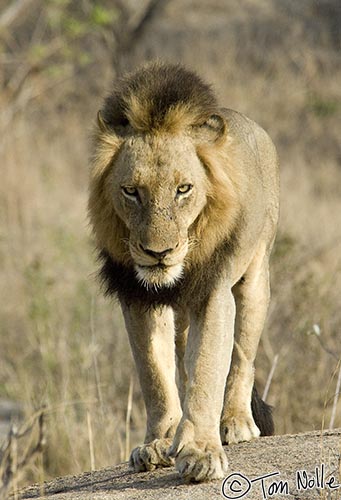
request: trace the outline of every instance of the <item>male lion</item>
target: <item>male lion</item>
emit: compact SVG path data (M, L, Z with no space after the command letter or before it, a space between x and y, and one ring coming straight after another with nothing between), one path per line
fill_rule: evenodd
M146 406L147 424L145 443L132 451L130 463L137 472L174 464L182 476L198 481L222 478L227 470L227 459L221 443L235 443L273 432L271 412L254 390L254 361L269 302L269 257L275 235L278 217L278 185L277 158L274 146L264 130L240 113L219 107L210 87L197 76L178 65L151 63L120 79L99 114L95 137L90 186L89 213L102 262L101 277L107 293L116 295L120 300Z

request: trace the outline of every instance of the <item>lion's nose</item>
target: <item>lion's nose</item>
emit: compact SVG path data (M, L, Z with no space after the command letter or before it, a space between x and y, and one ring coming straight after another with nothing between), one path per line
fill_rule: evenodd
M140 248L147 254L153 257L158 260L161 260L167 255L173 251L173 248L169 248L162 251L157 251L147 248L146 248L141 245L140 244Z

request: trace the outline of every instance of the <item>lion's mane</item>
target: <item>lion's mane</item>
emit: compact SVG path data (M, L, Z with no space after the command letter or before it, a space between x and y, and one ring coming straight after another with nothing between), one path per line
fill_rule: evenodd
M199 303L208 296L216 276L220 273L227 254L231 252L238 236L238 222L240 218L238 195L243 192L243 182L234 153L234 143L228 132L228 126L226 122L220 139L210 144L196 140L196 150L208 177L209 187L207 194L207 204L189 231L193 244L186 259L184 275L173 287L157 290L144 288L136 278L132 260L127 249L125 241L129 238L129 231L115 212L106 189L106 180L115 163L115 158L126 138L135 134L173 134L188 133L194 137L201 127L209 126L210 116L222 114L211 88L195 74L178 65L152 63L118 80L112 93L106 98L101 114L101 123L95 130L90 184L89 213L96 239L102 264L100 275L107 293L122 295L128 301L141 301L147 305L168 304L193 299Z

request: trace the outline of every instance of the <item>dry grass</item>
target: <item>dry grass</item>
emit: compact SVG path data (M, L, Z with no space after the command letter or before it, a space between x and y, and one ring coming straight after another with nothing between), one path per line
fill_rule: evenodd
M81 83L72 79L41 95L12 119L5 132L1 122L0 246L0 396L23 401L27 415L43 404L47 405L47 449L44 460L45 478L112 464L125 459L128 429L132 446L143 438L144 420L143 405L119 309L101 297L94 276L96 264L86 218L88 137L89 127L109 79L106 62L85 74L88 84L77 101L69 88ZM268 128L279 148L282 166L282 212L279 234L272 261L272 304L257 363L258 384L264 386L274 358L278 354L278 361L269 392L269 402L274 405L277 431L283 433L321 428L323 419L329 422L337 378L337 358L341 356L339 341L341 318L339 299L341 292L341 174L337 141L337 121L340 116L340 96L336 81L341 69L335 62L335 47L327 35L314 42L316 13L308 9L306 17L291 1L288 12L277 11L280 39L277 43L270 35L276 2L259 2L252 24L240 9L234 11L230 2L230 30L217 24L215 39L209 32L209 12L202 36L191 46L189 41L197 36L198 9L183 17L186 35L179 37L172 21L178 15L175 7L167 13L170 30L164 43L157 43L159 30L165 30L165 23L159 23L130 60L130 64L145 57L148 46L150 55L182 60L191 66L193 62L193 46L200 57L194 62L201 73L204 67L226 104L247 113ZM285 23L289 10L298 16L286 36ZM33 466L27 473L27 480L39 480L41 468ZM339 399L334 426L341 426L341 403ZM107 77L99 86L96 77L101 70ZM297 50L297 39L302 41L302 50ZM253 1L245 1L249 8L257 4ZM310 35L302 38L307 29Z
M31 417L30 421L18 428L13 423L7 438L0 446L0 497L5 499L12 488L15 492L22 473L25 477L28 465L38 456L42 466L42 455L46 443L45 434L45 422L44 407ZM43 479L43 468L41 468L42 472L42 481ZM16 500L18 495L14 494L15 500ZM35 436L35 441L32 440Z
M129 385L133 371L131 358L118 309L100 297L94 274L96 265L86 220L86 200L87 196L86 135L78 123L68 122L67 130L59 131L53 143L36 127L30 129L23 118L16 123L16 138L8 137L4 150L5 169L0 190L3 220L1 227L1 281L6 285L1 287L0 354L0 395L25 402L27 415L43 403L47 405L48 451L46 461L47 474L51 476L90 469L90 446L93 446L93 457L97 467L125 459L125 418ZM140 395L134 394L132 436L135 436L135 422L141 413ZM90 443L87 421L91 418L92 438Z

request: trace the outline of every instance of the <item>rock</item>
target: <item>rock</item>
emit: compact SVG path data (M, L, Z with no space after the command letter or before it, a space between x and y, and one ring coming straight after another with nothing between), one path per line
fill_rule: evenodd
M87 500L162 500L197 500L231 498L244 498L248 500L260 500L268 498L296 500L317 500L318 498L339 499L341 494L341 486L336 488L340 479L341 429L323 432L319 431L295 435L264 437L249 443L242 443L225 448L230 466L230 471L226 480L195 484L189 484L183 481L173 468L156 470L151 472L135 473L131 471L126 463L97 471L87 472L77 476L69 476L39 485L35 485L20 491L18 495L20 499ZM267 474L273 474L270 478L259 479Z

